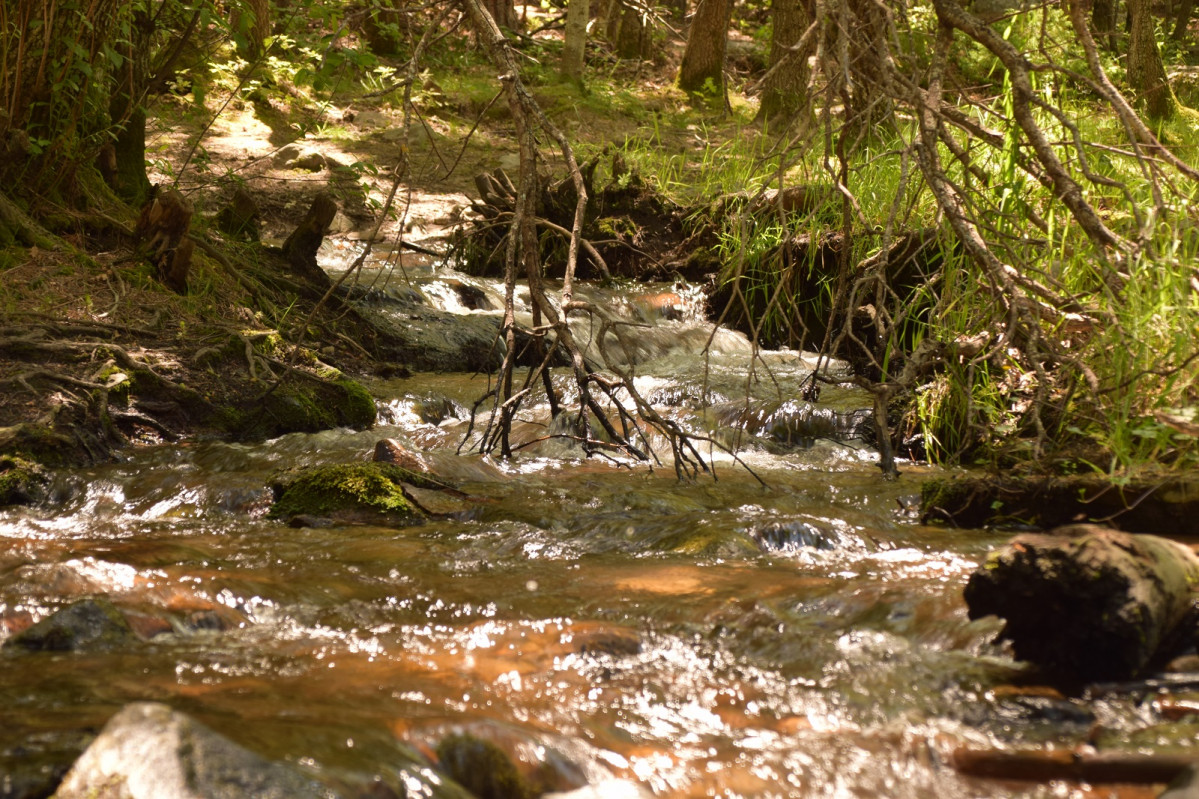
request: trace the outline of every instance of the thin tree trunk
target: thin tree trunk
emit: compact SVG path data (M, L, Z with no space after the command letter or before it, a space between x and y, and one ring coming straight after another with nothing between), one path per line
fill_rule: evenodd
M519 26L513 0L483 0L484 7L501 29L516 30Z
M773 4L773 27L768 72L759 85L760 93L759 120L792 116L807 104L807 88L809 76L808 57L815 48L815 35L804 36L814 17L814 10L810 8L808 0L776 0Z
M1116 36L1119 6L1118 0L1094 0L1091 17L1097 39L1102 43L1105 48L1110 51L1115 51L1117 47Z
M1176 13L1175 24L1172 34L1173 40L1180 40L1185 37L1193 12L1194 0L1181 0Z
M723 104L725 100L724 66L731 9L730 0L700 0L692 21L678 77L678 86L688 94L719 99Z
M1143 104L1147 115L1154 119L1168 119L1173 117L1177 110L1177 101L1170 87L1156 42L1155 24L1149 0L1129 0L1130 27L1128 57L1128 70L1129 82Z
M589 0L570 0L565 23L565 42L560 64L560 70L563 77L578 84L582 84L585 65L585 49L590 5Z

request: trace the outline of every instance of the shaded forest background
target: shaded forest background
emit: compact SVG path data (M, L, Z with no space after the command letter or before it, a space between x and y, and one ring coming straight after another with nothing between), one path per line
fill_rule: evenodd
M450 3L167 0L4 0L0 13L0 271L9 344L28 319L30 297L52 284L28 276L31 263L79 280L53 283L63 295L37 313L59 320L147 327L93 309L93 282L155 294L160 316L207 326L277 336L285 349L344 334L291 310L299 297L313 307L325 301L272 278L270 259L251 234L288 187L262 188L206 151L206 135L222 118L247 109L272 125L272 146L349 136L349 115L387 112L387 149L330 170L329 188L344 210L400 239L406 234L397 193L443 188L462 156L486 137L498 150L470 164L505 161L513 189L495 223L506 232L501 267L510 282L528 281L535 298L535 323L555 331L581 389L579 414L605 420L604 381L573 347L565 317L603 312L571 299L575 273L598 266L584 233L600 184L651 192L683 219L691 251L677 272L708 281L713 318L742 329L763 346L806 348L853 364L853 378L815 375L805 398L816 399L823 382L849 379L872 393L884 471L894 472L894 454L941 461L1103 472L1119 479L1144 468L1190 468L1196 459L1199 296L1195 197L1198 118L1188 106L1198 60L1188 0L1019 3L789 0L656 5L635 0L572 0L568 5L516 6L503 0ZM102 383L44 370L0 378L16 389L66 389L78 406ZM504 431L520 405L516 361L505 358L491 402ZM685 437L634 396L636 409L669 436L682 463L701 461ZM337 212L313 206L306 223L322 234ZM547 247L544 220L556 203L558 247ZM546 273L566 280L555 303L540 280ZM169 155L154 151L162 130L175 130ZM502 331L513 354L518 328L509 313ZM632 452L638 445L609 427L608 434ZM487 447L508 450L501 433Z

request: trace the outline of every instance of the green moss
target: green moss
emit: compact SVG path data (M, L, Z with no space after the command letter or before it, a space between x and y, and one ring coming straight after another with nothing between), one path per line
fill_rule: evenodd
M276 498L269 515L276 518L310 515L323 517L332 515L375 514L387 517L420 517L422 512L403 495L401 483L408 483L419 487L436 489L446 487L431 479L393 464L371 462L316 467L303 472L293 480L276 489Z
M761 553L761 549L755 542L745 535L734 531L705 528L685 531L670 535L656 543L654 548L660 551L688 555L705 558L739 558L756 556Z
M339 406L340 424L354 428L367 428L372 427L377 416L377 410L374 399L364 386L356 381L343 377L335 381L335 385L340 389L343 395L343 399Z
M0 453L49 467L78 466L89 462L84 453L81 453L75 439L66 433L48 426L31 423L24 423L12 427L0 428Z
M468 734L453 734L443 739L438 745L436 751L442 771L479 799L529 799L536 794L520 774L507 754L493 743Z
M12 246L16 242L4 226L0 225L0 249L0 267L0 271L6 271L28 261L28 251L23 248Z
M0 506L33 504L45 498L49 481L49 478L44 469L36 463L21 458L6 455L0 457Z
M376 417L375 403L368 391L359 383L348 378L340 377L329 382L313 383L285 383L264 395L253 406L242 414L239 427L234 431L242 439L255 439L272 437L291 432L313 432L340 426L362 429L372 426Z
M595 225L596 229L607 237L617 239L634 237L638 231L635 223L627 217L604 217L596 220Z

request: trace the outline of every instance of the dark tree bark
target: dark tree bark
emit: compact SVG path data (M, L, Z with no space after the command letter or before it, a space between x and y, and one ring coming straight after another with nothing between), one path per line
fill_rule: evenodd
M264 53L265 40L270 34L270 0L243 0L243 6L234 11L234 27L238 32L240 39L238 46L240 54L250 62L258 58Z
M971 619L993 614L1007 621L1000 637L1011 641L1017 658L1030 662L1052 679L1072 687L1099 680L1120 680L1138 676L1170 638L1175 628L1189 618L1194 605L1192 586L1199 582L1199 556L1181 544L1154 536L1128 534L1090 524L1059 528L1056 535L1026 534L1017 536L972 574L964 592Z
M513 0L483 0L484 7L501 29L516 30L520 27Z
M724 66L731 9L731 0L699 0L691 25L679 73L678 86L690 95L717 99L723 104L725 100Z
M1177 101L1169 85L1155 36L1155 26L1150 0L1128 0L1130 23L1129 43L1127 64L1130 85L1136 93L1148 116L1155 119L1170 119L1177 111Z
M1184 38L1187 32L1193 12L1194 0L1181 0L1176 11L1175 24L1173 31L1171 35L1173 39L1180 40Z
M314 199L305 217L284 243L282 248L285 256L296 272L309 278L321 285L329 285L329 278L317 263L316 254L338 210L337 204L333 196L325 192L320 192Z
M606 32L607 39L613 46L618 56L625 59L647 59L651 54L649 29L642 9L635 5L617 0L611 0L608 10Z
M569 0L565 25L565 39L560 64L560 71L563 77L578 84L582 83L585 65L585 48L590 5L589 0Z
M814 11L810 0L775 0L773 4L773 26L768 71L760 84L760 103L758 119L789 118L807 104L807 86L809 77L808 58L815 46L815 36L809 36L807 43L803 41L805 32L814 19Z
M1116 35L1118 30L1119 4L1118 0L1094 0L1091 17L1097 40L1108 50L1115 51L1117 47Z

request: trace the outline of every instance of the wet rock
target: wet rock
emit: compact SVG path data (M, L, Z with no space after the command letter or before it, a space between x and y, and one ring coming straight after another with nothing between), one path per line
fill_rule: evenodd
M433 516L459 516L467 513L475 507L475 503L467 496L456 491L443 489L435 490L426 489L403 482L401 486L405 496L424 512Z
M294 799L332 796L330 790L288 766L267 760L229 740L187 716L159 703L134 703L118 712L73 766L56 793L57 799L184 799L254 797L261 799Z
M394 439L384 439L377 442L373 457L373 462L390 463L417 473L430 473L430 467L426 459L419 453L413 451Z
M193 631L223 631L227 626L225 622L217 612L212 610L203 610L191 613L185 620L184 623L187 629Z
M137 636L142 639L150 639L165 634L172 633L174 629L170 621L158 615L139 612L130 612L125 614L126 620Z
M504 751L495 744L468 734L456 734L445 737L438 745L436 752L442 771L480 799L531 799L535 794Z
M501 363L503 356L502 349L495 344L502 320L496 315L457 314L428 307L419 307L400 318L396 314L379 322L381 329L396 328L384 356L389 359L405 363L415 371L455 372L470 371L490 371Z
M253 440L278 436L288 432L314 432L341 426L365 430L373 425L377 415L374 399L360 383L344 376L337 376L327 380L313 381L308 380L282 384L262 397L250 407L230 414L228 425L240 439Z
M711 527L699 527L691 529L672 532L654 542L653 547L656 551L676 553L705 558L742 558L758 555L760 550L756 543L748 536L738 531Z
M840 542L835 534L826 532L806 522L798 521L771 524L754 530L752 536L765 551L794 551L800 549L834 550Z
M11 505L31 505L44 501L48 495L49 477L46 471L36 463L19 457L5 455L0 457L0 507Z
M17 648L32 651L90 651L112 649L129 645L139 639L120 610L107 600L86 599L58 611L5 642L5 648Z
M274 486L275 499L270 512L270 517L300 521L302 526L316 526L326 520L342 524L407 524L421 521L427 514L414 498L412 488L433 492L445 492L448 496L466 498L451 486L434 478L393 463L373 462L322 466L304 470L288 481Z
M0 750L0 799L41 799L52 795L78 757L95 738L95 733L82 730L44 730L39 723L27 724L17 721L15 728L25 733L19 743ZM7 732L11 733L14 729L14 720L6 713Z
M436 425L447 419L458 418L458 407L453 401L442 395L429 394L421 397L413 398L414 410L420 420L426 424Z
M872 422L871 412L865 409L846 412L838 412L826 407L820 407L811 403L790 400L780 403L754 402L737 402L713 408L713 416L719 428L734 428L766 439L775 444L793 448L811 448L819 438L842 441L862 437Z
M1199 673L1199 654L1190 653L1179 656L1170 661L1163 670L1168 673Z

